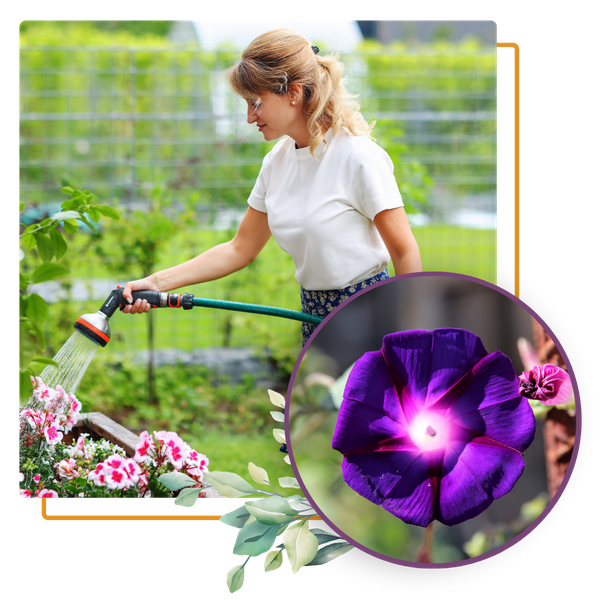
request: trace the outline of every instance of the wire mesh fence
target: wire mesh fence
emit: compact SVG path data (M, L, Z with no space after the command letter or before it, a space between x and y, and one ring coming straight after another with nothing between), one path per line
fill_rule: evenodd
M92 191L104 203L116 202L126 211L165 211L165 206L152 201L157 188L163 189L174 221L191 206L193 217L183 221L164 239L155 270L186 260L233 235L269 145L245 122L245 103L230 91L222 72L237 58L232 52L205 52L196 47L167 46L154 48L23 46L21 50L21 200L28 203L23 219L35 219L55 211L61 202L59 190L65 184ZM374 135L394 161L395 172L422 254L425 270L459 272L495 282L496 122L496 49L447 45L408 51L366 51L341 56L351 76L348 87L359 96L365 118L378 120ZM199 315L157 314L154 331L156 346L190 350L195 347L299 345L299 324L280 320L201 309ZM292 261L271 243L246 273L188 290L196 295L300 309ZM84 240L72 260L73 279L66 294L72 304L101 302L116 283L147 275L135 261L126 266L106 253L91 252L92 244ZM146 347L146 323L141 318L115 316L113 351ZM42 292L52 301L60 297L61 289L48 285Z

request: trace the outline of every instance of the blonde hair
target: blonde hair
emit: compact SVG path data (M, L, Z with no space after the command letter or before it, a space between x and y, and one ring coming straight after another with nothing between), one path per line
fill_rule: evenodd
M246 99L257 99L261 93L268 92L280 95L287 94L290 84L302 85L302 100L310 136L309 147L312 154L323 138L328 129L332 127L334 135L342 128L354 135L370 135L375 123L367 123L359 111L359 105L347 91L343 81L344 66L337 53L324 56L315 53L310 44L304 37L291 30L281 29L268 32L254 39L243 53L241 59L226 72L234 92Z

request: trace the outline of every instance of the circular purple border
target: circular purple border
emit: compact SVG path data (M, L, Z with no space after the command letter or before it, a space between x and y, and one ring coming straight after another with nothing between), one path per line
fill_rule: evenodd
M581 409L578 386L572 367L562 346L546 323L525 303L509 292L489 282L470 276L440 271L429 271L396 276L379 282L355 294L333 310L317 327L300 353L292 373L286 396L285 419L285 434L288 441L288 451L292 468L300 486L310 504L329 527L354 546L374 557L391 563L415 568L436 569L458 567L479 562L492 557L508 549L525 537L538 526L553 508L561 496L572 474L579 450L581 433ZM411 562L393 558L375 551L358 543L347 535L335 525L321 511L308 492L299 474L294 460L289 428L289 416L291 393L300 364L312 341L323 327L336 313L358 297L377 287L386 285L393 281L420 277L445 277L464 280L485 286L507 297L529 313L544 329L553 340L565 363L572 381L576 410L576 433L572 456L567 471L559 489L539 517L522 532L506 543L477 557L452 562L438 563L427 563Z

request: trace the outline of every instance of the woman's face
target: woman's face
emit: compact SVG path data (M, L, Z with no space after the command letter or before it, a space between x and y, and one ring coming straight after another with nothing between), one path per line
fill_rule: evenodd
M261 93L258 100L247 100L248 107L247 118L248 123L256 125L266 141L272 141L287 135L294 139L299 147L306 147L309 138L307 124L298 96L293 94L280 95L269 92Z

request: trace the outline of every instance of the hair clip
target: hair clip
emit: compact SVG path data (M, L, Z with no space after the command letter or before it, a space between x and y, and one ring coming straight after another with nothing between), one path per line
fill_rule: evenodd
M316 46L311 46L311 48L313 51L315 55L319 53L319 48Z

